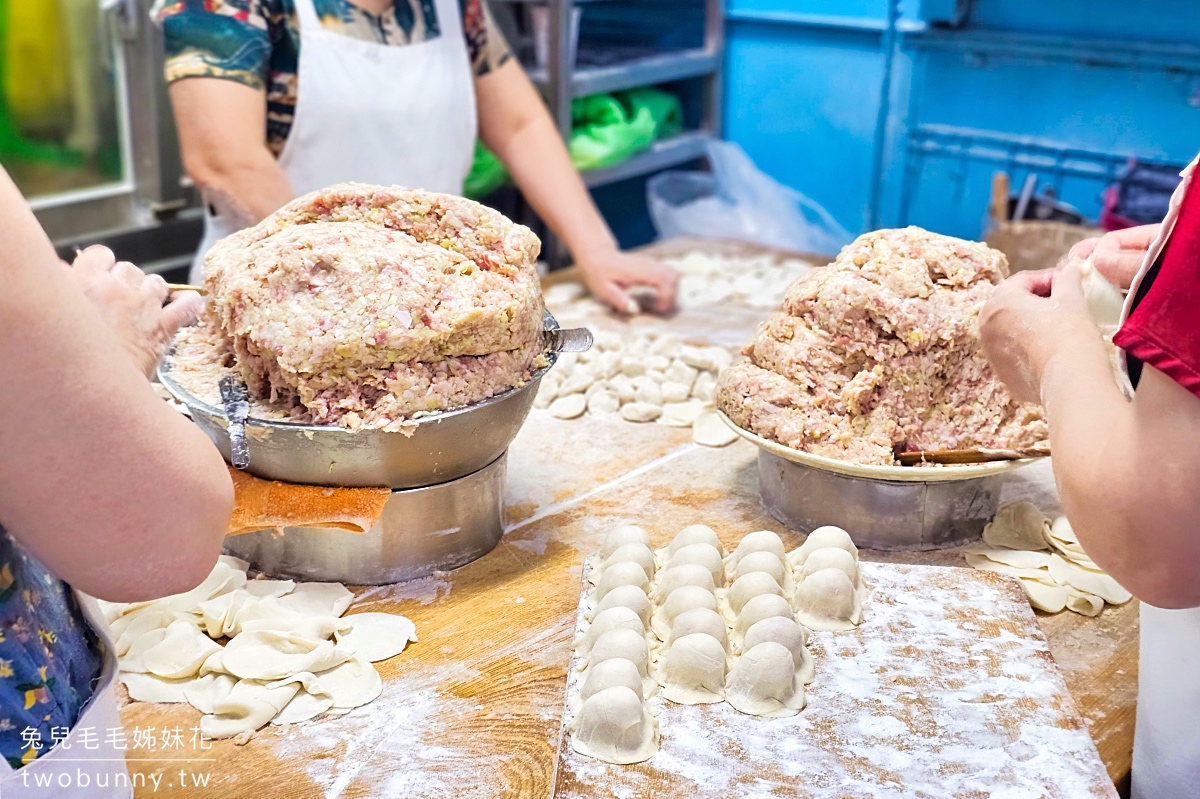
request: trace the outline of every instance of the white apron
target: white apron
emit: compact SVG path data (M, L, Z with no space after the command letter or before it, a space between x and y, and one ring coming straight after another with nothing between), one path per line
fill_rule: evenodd
M300 39L297 100L293 124L278 162L297 196L340 182L354 181L386 185L395 184L459 195L472 162L477 123L473 77L458 0L434 0L441 35L423 42L394 46L359 39L324 29L310 0L296 0ZM192 266L188 282L199 283L204 255L215 242L237 230L227 220L206 213L205 234Z
M1140 617L1139 689L1132 771L1131 799L1200 799L1200 608L1168 611L1142 602ZM1191 180L1199 158L1183 172L1184 179L1172 198L1169 212L1156 239L1131 287L1122 316L1122 324L1129 315L1140 284L1161 253L1174 228L1185 189ZM1127 361L1121 357L1121 362L1128 380Z
M93 599L75 591L75 596L89 624L106 645L107 652L101 675L93 694L65 741L21 769L14 771L5 760L0 759L0 798L5 799L130 799L133 795L131 780L125 762L125 750L117 748L116 741L123 740L125 746L130 746L130 736L118 737L109 731L124 729L119 716L115 691L118 665L106 624Z

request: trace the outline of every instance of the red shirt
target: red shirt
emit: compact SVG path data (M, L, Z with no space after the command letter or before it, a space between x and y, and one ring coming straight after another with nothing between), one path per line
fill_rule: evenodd
M1136 388L1143 363L1152 365L1200 398L1200 169L1184 193L1175 227L1158 259L1142 280L1134 300L1133 310L1112 341L1126 352L1131 380Z

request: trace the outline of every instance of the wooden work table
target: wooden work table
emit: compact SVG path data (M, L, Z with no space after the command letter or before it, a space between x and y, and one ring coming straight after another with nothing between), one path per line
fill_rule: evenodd
M535 410L509 452L507 501L508 532L496 550L469 566L407 584L361 589L353 611L399 612L415 621L421 639L402 655L378 665L386 685L379 700L346 716L283 729L268 727L243 746L223 740L208 750L130 748L130 771L162 779L158 790L138 789L137 796L302 799L321 797L548 797L551 793L583 557L596 550L609 527L630 521L646 528L659 546L686 524L701 522L713 527L727 544L756 529L770 529L782 534L789 549L803 540L766 514L759 500L755 448L742 440L721 450L691 444L690 430L628 423L615 416L561 421ZM1067 612L1038 619L1112 778L1121 784L1130 769L1137 676L1137 608L1135 601L1091 619ZM668 328L693 338L748 341L757 313L686 312L669 321L640 318L629 324L605 317L593 325L616 330ZM198 724L199 714L189 706L133 703L122 710L127 728L181 728L186 732ZM1028 497L1049 512L1057 507L1049 464L1041 463L1013 472L1006 483L1004 501ZM957 550L898 555L863 550L862 559L966 566ZM209 773L208 788L179 786L181 768L185 777Z

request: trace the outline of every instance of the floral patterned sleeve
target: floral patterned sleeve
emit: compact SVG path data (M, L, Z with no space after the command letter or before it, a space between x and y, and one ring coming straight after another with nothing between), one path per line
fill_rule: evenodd
M469 54L476 77L482 76L504 64L511 56L509 46L491 13L487 0L460 0L463 10L463 26Z
M260 90L266 90L272 47L268 27L271 11L266 0L158 0L152 13L163 32L166 55L166 78L168 82L188 77L214 77L230 79Z

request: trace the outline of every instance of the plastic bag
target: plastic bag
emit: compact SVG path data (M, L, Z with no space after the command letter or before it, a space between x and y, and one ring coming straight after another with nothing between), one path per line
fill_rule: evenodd
M493 153L477 140L475 146L474 156L472 166L467 176L464 180L463 195L468 198L478 200L486 196L507 182L510 176L504 166Z
M660 239L683 236L731 239L752 242L780 249L816 255L834 255L853 238L827 211L801 193L776 181L758 169L742 148L733 142L710 142L706 154L713 172L664 172L651 178L646 186L650 214Z
M568 147L572 163L578 170L583 171L611 166L649 147L655 139L656 122L649 108L641 107L631 114L617 98L611 95L593 95L575 99L572 105L573 131Z

